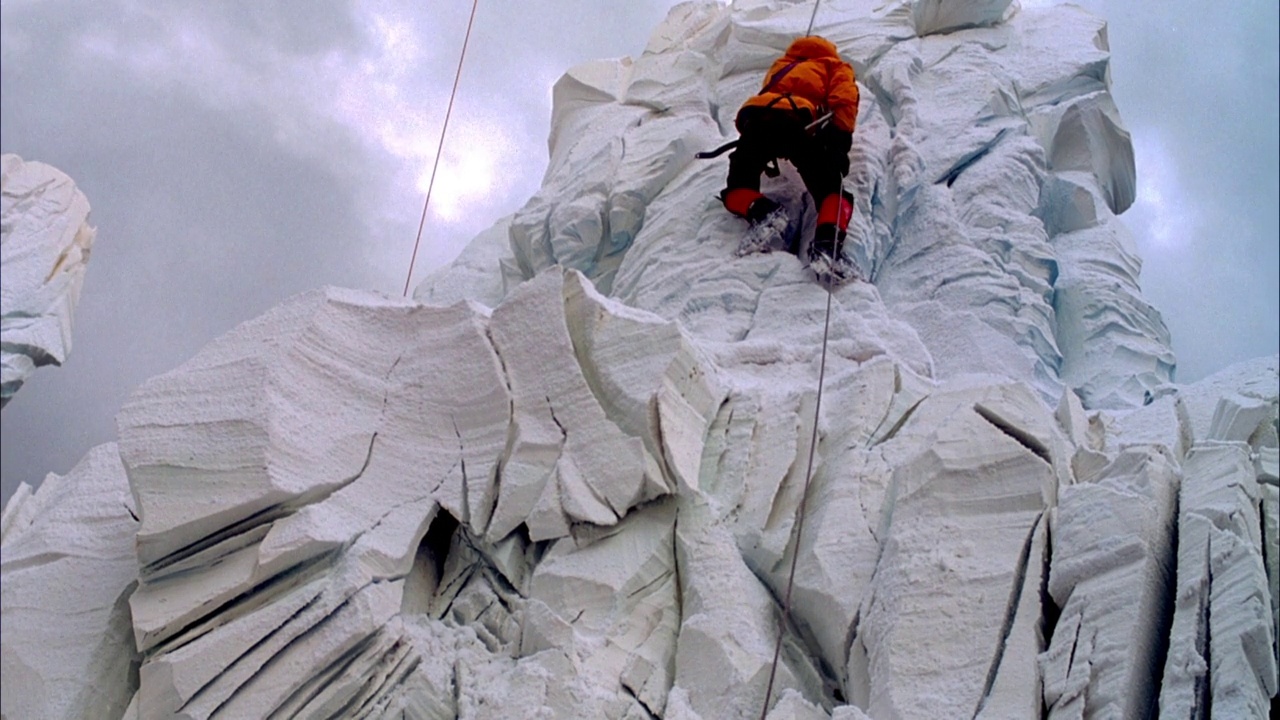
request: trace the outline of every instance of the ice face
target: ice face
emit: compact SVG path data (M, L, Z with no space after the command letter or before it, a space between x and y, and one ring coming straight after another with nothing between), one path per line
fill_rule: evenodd
M1166 326L1138 289L1139 261L1128 233L1117 217L1135 198L1131 141L1110 97L1104 24L1076 8L1011 11L1007 2L871 6L831 10L821 29L855 66L864 92L846 186L856 196L856 210L847 251L879 295L877 312L911 327L894 330L900 344L912 334L924 344L931 375L939 380L972 372L995 373L1032 383L1050 401L1067 385L1081 394L1088 409L1141 406L1149 391L1170 380L1174 364ZM726 175L727 157L703 162L692 155L731 139L736 108L758 88L760 76L792 37L802 7L753 5L731 11L708 3L675 9L640 58L590 63L570 70L556 85L550 163L543 189L510 221L506 239L497 228L419 290L419 297L436 298L475 257L504 256L502 276L508 288L555 264L580 270L607 294L681 323L693 336L715 341L744 340L760 323L764 296L796 293L788 302L812 309L825 303L823 294L803 292L811 274L787 254L731 258L746 228L715 201ZM814 206L790 169L764 189L785 205L806 237L813 229ZM837 295L836 319L855 310L852 290ZM475 299L495 300L492 290Z

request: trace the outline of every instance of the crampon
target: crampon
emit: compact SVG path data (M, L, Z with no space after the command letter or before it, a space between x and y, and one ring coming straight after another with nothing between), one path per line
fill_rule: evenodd
M757 253L769 252L774 244L785 241L789 218L785 208L778 207L767 214L761 220L753 222L740 242L737 252L739 257Z
M841 255L834 258L828 254L821 251L810 255L809 267L815 274L819 280L825 283L839 284L860 278L856 266Z

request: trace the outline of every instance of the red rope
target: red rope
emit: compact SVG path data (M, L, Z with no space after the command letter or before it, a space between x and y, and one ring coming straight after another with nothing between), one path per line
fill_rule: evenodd
M468 44L479 0L473 0L473 5L468 23L451 93L429 181L423 208L406 279L403 295L408 298L410 284L426 218L448 126L457 91Z

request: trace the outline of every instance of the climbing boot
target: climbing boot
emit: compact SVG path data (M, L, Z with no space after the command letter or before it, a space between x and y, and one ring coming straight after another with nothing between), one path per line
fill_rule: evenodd
M819 278L825 280L829 278L836 282L842 282L855 277L857 273L856 267L843 256L842 248L846 233L840 230L833 224L822 224L815 229L814 236L809 248L809 266Z
M747 211L746 218L750 225L739 246L737 253L739 257L762 252L769 252L774 242L785 241L789 219L785 208L773 200L762 196L751 203Z

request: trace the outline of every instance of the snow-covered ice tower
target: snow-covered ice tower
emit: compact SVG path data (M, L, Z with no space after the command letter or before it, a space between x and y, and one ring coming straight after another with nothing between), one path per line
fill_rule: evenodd
M0 286L0 407L8 402L38 366L62 364L71 350L73 318L96 231L86 223L91 208L85 196L65 174L41 162L25 162L17 155L5 154L0 160L0 258L4 279Z
M743 226L717 202L728 162L693 157L732 138L734 112L810 17L810 3L688 1L672 10L641 56L575 66L555 85L548 171L542 189L519 211L478 236L456 262L425 280L412 301L332 287L299 296L221 337L186 364L141 386L118 418L120 440L8 505L3 524L3 659L5 717L81 717L758 718L777 639L783 648L768 717L815 719L1201 717L1263 717L1276 688L1277 357L1239 365L1192 386L1174 385L1167 329L1137 287L1140 262L1118 217L1134 200L1132 145L1110 97L1105 24L1074 6L1027 10L1008 0L825 2L815 27L853 63L864 91L847 187L857 198L849 249L866 278L835 291L821 414L815 420L826 292L791 254L733 255ZM812 228L814 208L786 166L764 189L787 206L797 227ZM803 536L794 533L814 434L814 470ZM791 560L798 562L790 615L778 622Z

